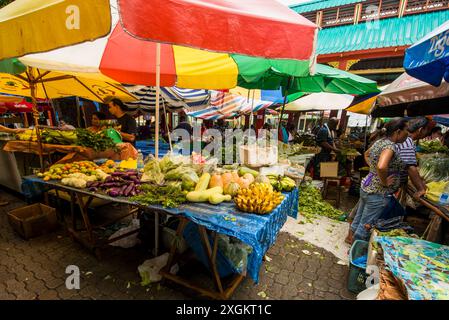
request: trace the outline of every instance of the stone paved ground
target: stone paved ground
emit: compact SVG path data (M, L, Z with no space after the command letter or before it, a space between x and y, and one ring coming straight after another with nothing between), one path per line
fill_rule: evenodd
M24 206L25 203L1 190L1 198L11 201L8 206L0 207L0 299L167 299L194 299L201 298L171 283L156 284L145 287L139 285L140 280L136 267L150 257L142 247L127 249L109 247L103 251L101 260L97 260L94 256L69 238L62 228L53 233L26 241L21 239L11 228L7 220L6 213L13 208ZM266 254L272 260L264 262L260 275L260 282L257 286L249 279L245 279L235 292L233 299L354 299L354 295L346 290L346 279L348 267L337 263L338 259L330 253L293 237L286 233L280 233L275 245ZM72 264L79 266L81 271L81 290L67 290L65 284L66 275L65 271L66 267ZM194 277L200 281L205 282L208 276L196 272L201 269L194 265L190 271L195 273Z

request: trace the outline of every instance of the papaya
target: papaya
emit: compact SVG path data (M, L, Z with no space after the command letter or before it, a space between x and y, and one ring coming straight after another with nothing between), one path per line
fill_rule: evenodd
M240 177L239 181L238 182L241 188L244 189L249 188L250 184L251 184L250 180L246 179L247 178Z
M221 177L222 177L222 181L224 189L230 182L234 181L233 180L233 177L231 172L225 172L227 173L223 173Z
M218 187L222 187L223 189L223 183L222 176L218 174L213 174L211 178L209 184L209 188Z
M208 188L211 177L211 176L208 172L202 174L196 186L194 191L204 191Z
M232 181L239 183L240 179L240 178L239 174L235 171L233 171L232 174Z

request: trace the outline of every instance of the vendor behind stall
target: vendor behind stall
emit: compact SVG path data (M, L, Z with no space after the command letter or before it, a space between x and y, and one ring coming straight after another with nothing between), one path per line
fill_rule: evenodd
M137 124L135 119L124 111L127 109L123 102L119 99L115 98L108 103L109 111L113 116L117 118L117 121L120 126L120 133L124 141L132 143L134 146L137 132Z
M92 114L92 117L91 122L92 126L88 128L87 129L93 132L98 132L104 129L101 123L101 121L102 121L106 120L106 116L104 113L100 112L96 112Z
M314 177L319 179L320 173L320 162L328 162L332 160L331 152L337 153L341 151L335 147L335 131L338 125L338 119L334 117L329 119L328 123L323 125L318 132L316 136L316 141L317 145L321 147L321 151L315 156L314 163Z

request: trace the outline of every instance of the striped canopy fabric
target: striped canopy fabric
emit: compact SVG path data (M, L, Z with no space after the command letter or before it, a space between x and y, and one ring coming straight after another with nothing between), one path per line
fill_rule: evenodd
M161 87L161 94L159 100L161 106L165 105L166 109L173 112L181 111L185 109L191 111L200 110L208 107L210 102L210 94L208 90L185 89L176 87ZM156 87L140 86L126 86L127 90L129 91L139 99L138 101L126 103L130 113L134 113L138 111L145 112L151 112L155 110L156 102Z
M209 107L201 110L193 111L186 110L187 115L205 120L215 120L231 118L257 111L267 108L273 104L274 102L249 99L239 95L220 91L211 91L211 99Z

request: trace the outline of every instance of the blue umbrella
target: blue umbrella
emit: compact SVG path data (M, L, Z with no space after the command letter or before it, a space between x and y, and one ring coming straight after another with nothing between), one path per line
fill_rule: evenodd
M449 83L449 20L439 27L430 33L418 42L413 45L406 50L404 60L404 67L407 73L413 77L438 87L441 83L443 78Z

